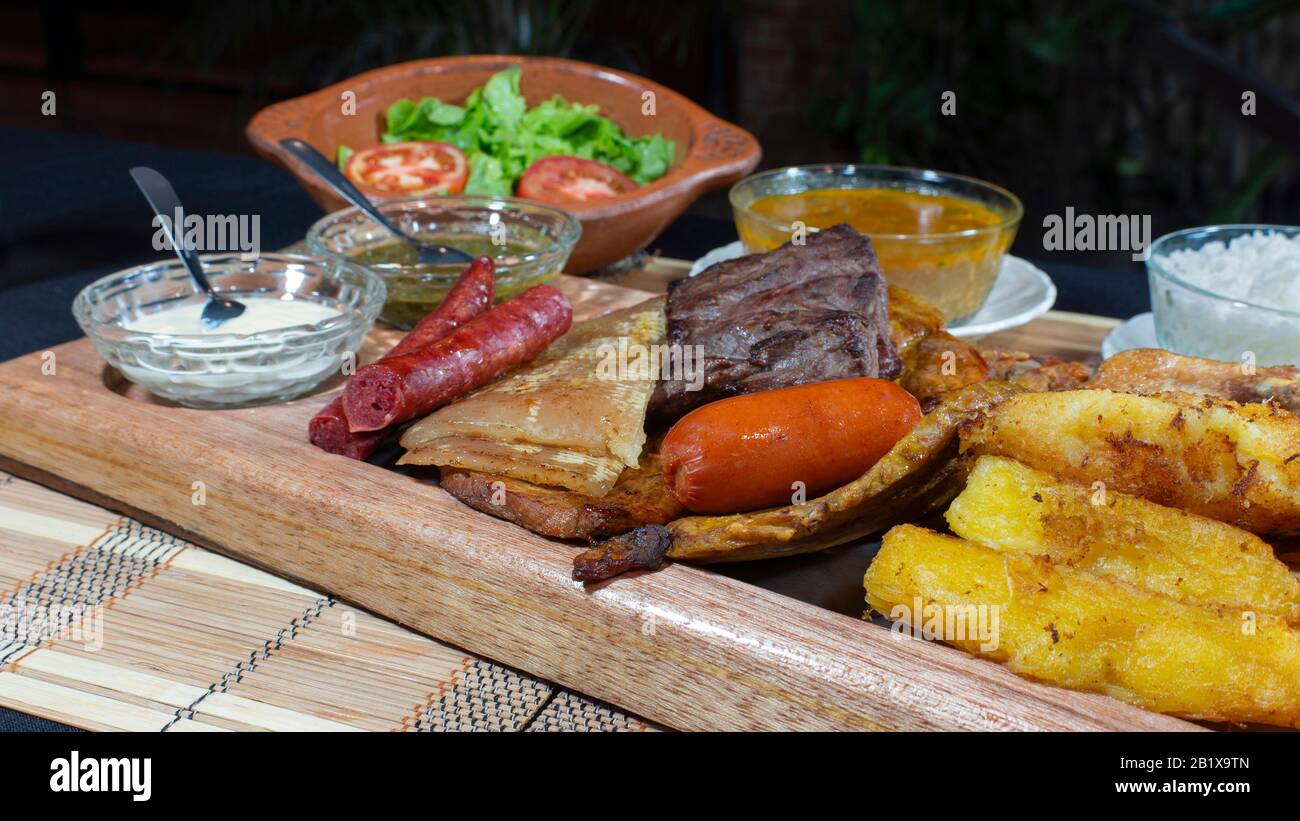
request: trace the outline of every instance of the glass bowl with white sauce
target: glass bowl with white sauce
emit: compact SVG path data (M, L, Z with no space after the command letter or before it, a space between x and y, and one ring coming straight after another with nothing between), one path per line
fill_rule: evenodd
M1300 363L1300 227L1256 224L1210 226L1183 230L1160 237L1149 247L1146 264L1158 345L1178 354L1264 366Z
M252 261L235 254L202 255L205 272L217 293L245 304L246 312L216 328L206 328L199 318L206 301L179 260L150 263L109 275L84 288L73 302L74 317L105 360L129 380L159 396L188 407L204 409L247 407L286 401L306 393L337 372L354 355L384 304L387 288L378 276L354 264L286 254L262 254Z

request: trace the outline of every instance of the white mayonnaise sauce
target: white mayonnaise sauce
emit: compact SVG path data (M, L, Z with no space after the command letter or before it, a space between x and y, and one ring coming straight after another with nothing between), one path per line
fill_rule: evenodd
M205 325L201 318L207 300L182 303L157 312L138 316L125 322L123 328L134 331L182 335L249 334L301 325L310 325L340 314L335 308L304 300L285 300L268 297L248 297L238 299L246 308L242 314L226 321L215 328Z

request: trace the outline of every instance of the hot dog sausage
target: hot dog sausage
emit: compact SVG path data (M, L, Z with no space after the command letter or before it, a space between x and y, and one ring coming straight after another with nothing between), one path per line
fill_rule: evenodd
M417 350L445 336L456 328L490 308L494 295L494 264L492 258L480 257L472 262L435 310L427 315L380 360ZM311 443L329 452L364 461L379 445L386 434L382 431L350 432L343 409L341 395L310 420L308 430Z
M662 441L661 456L664 480L680 502L694 513L723 514L791 504L798 482L803 482L807 500L857 478L879 459L922 418L919 404L913 396L891 382L870 378L851 378L755 393L724 399L699 407L677 422Z
M483 385L507 371L529 361L570 328L573 312L566 298L554 288L540 284L478 316L445 337L421 349L359 368L348 384L342 400L351 432L376 430L423 415Z

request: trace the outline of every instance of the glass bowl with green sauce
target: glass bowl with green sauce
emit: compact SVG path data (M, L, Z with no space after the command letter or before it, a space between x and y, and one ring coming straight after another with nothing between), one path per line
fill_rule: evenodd
M508 197L452 195L398 199L379 204L381 211L408 235L462 250L472 256L491 256L495 262L497 301L507 299L530 287L555 279L564 267L582 232L579 220L563 210L534 201ZM391 324L407 330L440 304L466 266L462 265L420 265L413 249L353 207L323 217L308 230L306 241L311 254L328 259L341 259L368 269L383 279L389 292L380 318Z

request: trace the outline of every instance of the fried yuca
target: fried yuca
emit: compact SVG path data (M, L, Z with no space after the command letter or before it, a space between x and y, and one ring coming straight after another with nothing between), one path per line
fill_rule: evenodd
M1047 556L1050 561L1141 586L1191 604L1222 605L1271 613L1293 624L1300 618L1300 585L1267 543L1250 533L1227 524L1121 493L1057 479L1005 457L980 456L962 493L955 499L944 516L953 532L964 538L1003 551Z
M1108 490L1117 490L1230 523L1258 534L1300 535L1300 418L1275 406L1259 404L1241 405L1230 401L1180 393L1140 396L1101 390L1080 390L1051 393L1029 393L1011 398L962 433L962 452L1007 456L1051 474L1086 483L1103 482Z
M1064 687L1104 693L1148 709L1195 719L1300 726L1300 635L1275 616L1189 605L1171 598L1078 569L1053 564L1045 557L1003 552L905 524L889 531L864 579L867 601L874 610L899 617L917 607L970 613L985 607L991 635L940 636L949 643L1003 664L1019 675Z

